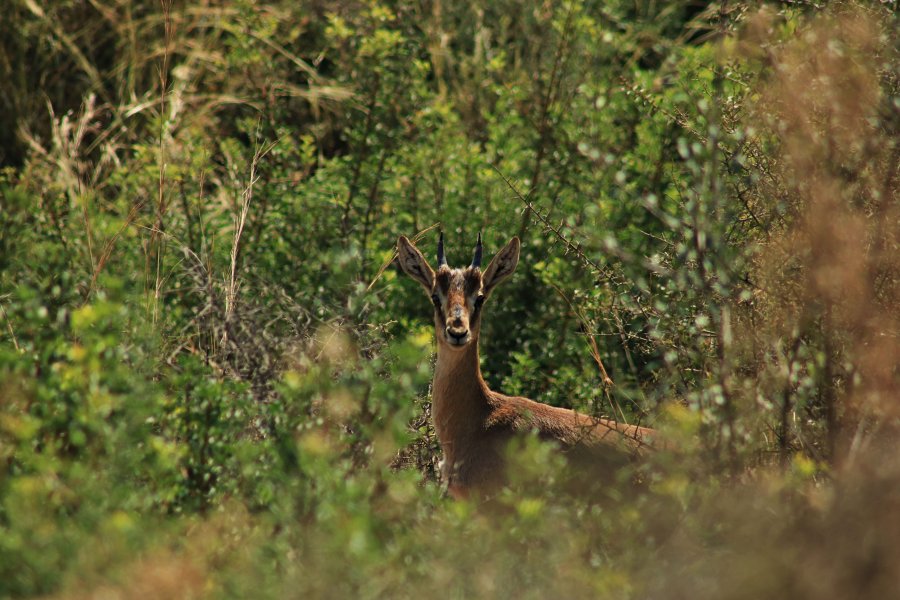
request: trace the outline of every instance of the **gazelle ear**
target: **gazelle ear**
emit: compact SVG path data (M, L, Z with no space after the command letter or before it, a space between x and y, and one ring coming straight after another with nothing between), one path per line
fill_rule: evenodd
M434 272L420 251L404 236L400 236L397 243L398 259L400 267L404 272L417 281L424 287L429 295L432 291L434 282Z
M513 237L507 245L501 250L497 254L491 261L483 275L482 279L483 283L483 293L487 295L501 282L508 278L514 271L517 265L519 258L520 242L518 237Z

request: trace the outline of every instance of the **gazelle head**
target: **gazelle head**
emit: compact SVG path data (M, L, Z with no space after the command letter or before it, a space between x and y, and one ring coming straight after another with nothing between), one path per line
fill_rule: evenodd
M482 241L479 233L472 264L465 268L451 268L447 263L444 252L443 237L441 232L437 250L437 271L433 270L419 250L403 235L397 240L398 260L402 270L422 285L434 305L434 319L438 344L458 351L477 341L480 330L482 308L485 301L497 285L513 273L518 262L520 245L519 239L515 236L493 259L482 273Z

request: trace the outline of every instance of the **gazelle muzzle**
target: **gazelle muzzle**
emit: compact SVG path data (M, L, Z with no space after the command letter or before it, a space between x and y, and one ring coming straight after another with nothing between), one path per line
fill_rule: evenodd
M446 338L449 343L455 345L463 345L469 341L469 335L470 331L468 315L461 304L455 304L448 312L447 326L445 327Z

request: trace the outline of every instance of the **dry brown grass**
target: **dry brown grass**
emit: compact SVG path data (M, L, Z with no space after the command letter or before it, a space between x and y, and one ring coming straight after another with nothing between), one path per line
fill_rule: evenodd
M764 124L760 137L778 142L777 166L763 181L756 198L757 206L776 217L756 255L755 278L760 290L754 301L755 315L746 321L745 337L757 362L756 394L780 408L781 422L774 426L783 451L801 448L816 458L855 462L855 454L900 414L897 395L900 358L900 177L900 147L897 143L900 117L889 93L896 74L885 70L895 61L892 34L881 25L875 11L836 9L816 19L809 28L781 47L763 42L764 32L773 32L773 16L764 10L752 20L745 41L753 56L764 60L772 69L760 92L753 121ZM824 432L807 423L812 413L824 417Z

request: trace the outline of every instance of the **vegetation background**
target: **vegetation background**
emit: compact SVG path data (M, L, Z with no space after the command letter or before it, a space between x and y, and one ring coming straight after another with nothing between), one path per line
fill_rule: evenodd
M754 2L341 0L6 0L0 29L0 597L427 597L885 598L900 590L900 466L896 444L900 405L900 31L895 2L769 3ZM524 240L519 272L488 304L483 333L483 370L494 389L659 428L675 443L640 469L648 485L633 494L627 472L600 498L572 498L552 491L560 458L535 441L515 450L522 470L491 511L446 498L435 475L439 452L428 417L433 343L428 299L389 265L397 235L417 235L430 256L441 226L452 265L467 262L479 230L492 253L514 234Z

